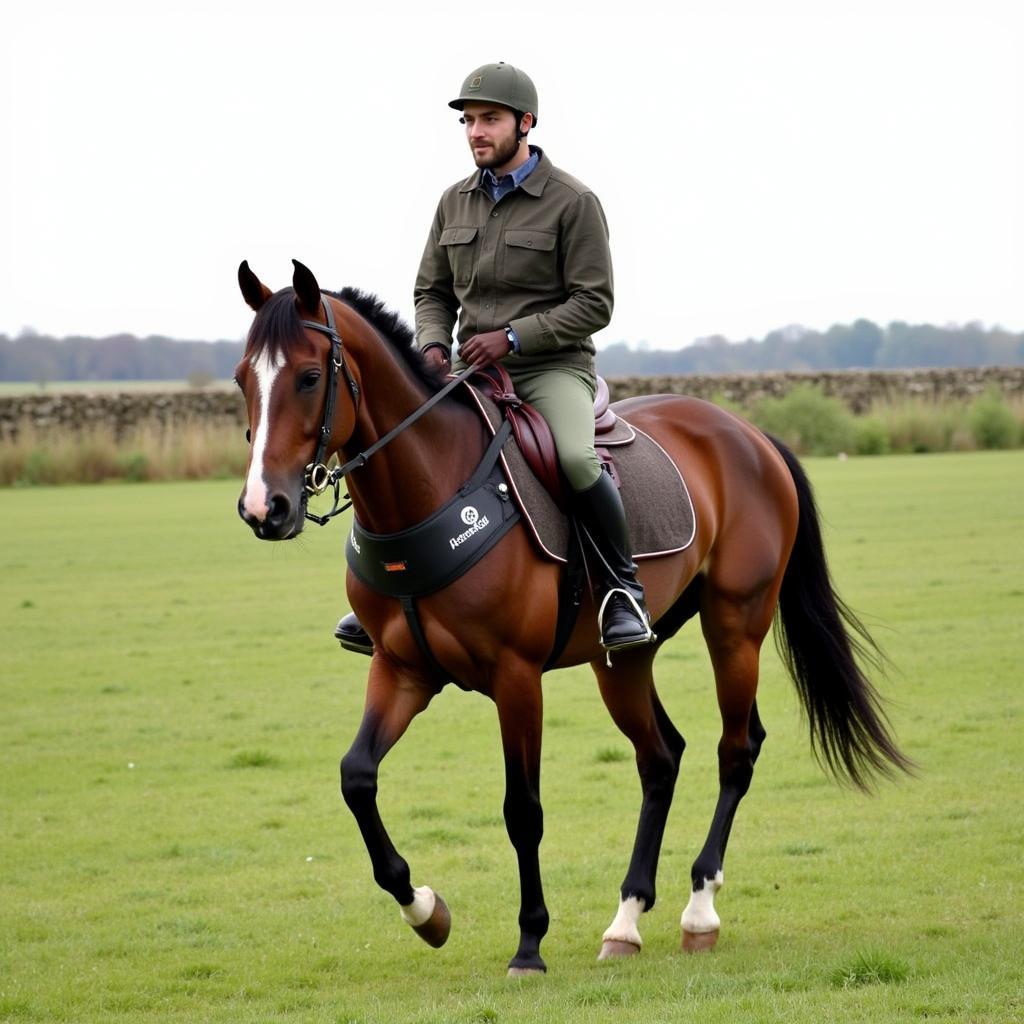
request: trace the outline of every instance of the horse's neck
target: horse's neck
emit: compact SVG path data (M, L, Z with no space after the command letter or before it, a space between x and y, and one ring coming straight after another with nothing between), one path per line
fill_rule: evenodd
M484 446L483 427L476 415L460 403L446 398L396 437L347 478L354 511L361 526L374 533L394 533L419 523L449 500L471 474L482 455ZM362 398L353 442L358 438L358 447L347 445L343 456L349 459L391 430L430 396L396 359L396 365L381 372L362 373Z

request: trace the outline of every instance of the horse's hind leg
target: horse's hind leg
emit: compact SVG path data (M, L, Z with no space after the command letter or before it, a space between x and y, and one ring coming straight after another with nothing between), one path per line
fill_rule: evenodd
M443 899L428 887L412 888L408 864L397 852L380 818L376 799L379 764L403 734L413 718L426 707L433 695L432 690L401 677L381 655L375 655L371 665L364 716L353 745L341 761L342 793L357 822L371 860L375 881L395 898L400 905L402 917L429 945L439 947L447 940L450 929L450 917Z
M720 921L714 906L714 895L723 883L723 863L731 828L738 805L749 788L755 763L766 734L758 715L756 705L760 647L771 621L775 605L775 590L762 591L747 599L727 597L709 586L702 598L701 621L713 665L723 729L718 749L720 792L707 839L692 868L692 893L681 919L683 949L694 951L713 948L719 933Z
M642 788L642 803L631 860L620 891L620 904L615 918L604 934L599 960L639 952L641 940L637 925L640 914L654 906L656 896L655 879L663 835L685 742L666 714L655 692L652 674L653 650L614 655L614 667L609 667L603 662L593 663L604 701L616 724L633 744Z

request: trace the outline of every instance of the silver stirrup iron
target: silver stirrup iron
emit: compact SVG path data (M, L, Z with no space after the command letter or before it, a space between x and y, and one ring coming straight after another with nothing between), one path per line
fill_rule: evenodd
M611 667L611 654L613 650L624 650L634 646L640 646L657 641L657 637L651 626L649 618L631 592L624 588L612 588L604 596L598 612L598 624L601 631L601 642L606 651L606 664ZM611 649L604 646L603 627L603 617L609 599L616 594L622 594L632 606L638 617L645 625L646 633L643 638L622 646Z

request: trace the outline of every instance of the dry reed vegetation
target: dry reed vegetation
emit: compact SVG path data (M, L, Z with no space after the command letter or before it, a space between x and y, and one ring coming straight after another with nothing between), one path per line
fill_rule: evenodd
M763 429L781 438L800 455L877 454L1024 448L1024 397L1007 397L993 390L970 401L936 401L917 397L875 403L866 415L855 416L837 399L826 397L817 387L800 386L783 397L765 400L747 410L725 400L718 403L751 419ZM38 430L26 422L13 438L0 441L0 486L102 482L108 480L147 481L239 477L244 471L248 451L238 425L195 420L165 425L151 421L118 438L112 427L99 425L74 433Z
M99 425L76 433L41 431L24 424L14 439L5 439L0 445L0 486L19 486L42 484L97 483L112 480L143 481L217 478L239 476L244 472L248 449L237 425L191 421L164 426L154 422L139 426L119 438L111 426Z

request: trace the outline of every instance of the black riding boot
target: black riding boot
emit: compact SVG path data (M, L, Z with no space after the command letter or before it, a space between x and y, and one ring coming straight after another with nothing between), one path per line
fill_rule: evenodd
M342 648L358 653L372 656L374 650L372 641L360 623L356 615L350 612L339 621L335 629L334 634Z
M628 530L622 501L615 483L603 470L596 483L586 490L574 493L574 508L596 550L587 553L595 585L599 590L594 599L600 598L599 619L602 646L609 652L653 642L655 638L644 601L644 591L636 576L637 567L632 558Z

